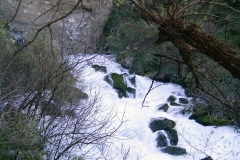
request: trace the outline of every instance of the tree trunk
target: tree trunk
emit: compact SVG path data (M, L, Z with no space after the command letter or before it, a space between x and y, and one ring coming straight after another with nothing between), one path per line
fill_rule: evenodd
M159 37L157 41L154 43L158 44L162 43L164 41L171 41L173 42L173 44L176 39L181 40L190 45L196 49L200 52L206 55L218 63L231 73L234 77L240 79L240 54L232 49L226 44L220 41L212 35L205 31L195 24L189 22L173 21L165 21L159 28Z

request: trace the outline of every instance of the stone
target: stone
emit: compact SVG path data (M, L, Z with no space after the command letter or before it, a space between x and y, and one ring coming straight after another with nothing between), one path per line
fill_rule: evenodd
M157 143L157 147L164 147L168 146L167 137L161 132L159 132L157 138L156 139Z
M134 94L133 95L134 99L136 96L136 89L130 87L126 87L128 88L126 89L128 93Z
M207 157L200 159L202 160L214 160L209 156Z
M181 106L181 105L173 101L170 101L170 105L173 106Z
M134 87L136 87L136 76L132 76L134 77L129 78L129 80Z
M188 104L189 103L188 99L184 98L179 98L179 102L183 104Z
M157 109L160 110L164 110L162 111L167 112L169 108L169 105L167 103L162 105Z
M172 95L168 97L167 101L172 102L176 101L176 97Z
M155 132L159 130L166 130L169 126L169 128L173 128L177 125L176 124L173 120L170 120L166 118L161 118L157 119L152 119L152 120L149 125L149 126L153 133L154 132Z
M104 78L105 81L112 86L113 84L113 83L109 75L106 75Z
M113 73L112 72L111 77L113 81L113 88L117 90L118 92L118 94L119 98L126 97L127 97L126 93L127 87L126 83L124 81L123 75L115 73Z
M186 149L178 147L170 146L166 146L168 147L163 148L161 151L165 153L169 153L168 154L177 156L186 154L186 152L187 154Z
M204 126L219 126L230 125L231 121L228 118L224 117L219 117L215 118L211 117L211 110L209 106L201 103L197 103L193 106L194 110L194 111L189 118L194 120L198 123Z
M173 145L177 145L178 141L178 135L176 130L172 128L168 127L166 128L168 129L165 129L166 132L170 141L170 144Z
M106 66L102 66L95 64L93 65L92 66L93 69L94 67L95 71L99 71L105 73L107 73L107 67Z

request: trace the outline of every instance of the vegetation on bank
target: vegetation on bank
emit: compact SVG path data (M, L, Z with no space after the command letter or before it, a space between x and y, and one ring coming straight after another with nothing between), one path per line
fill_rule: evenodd
M6 21L0 18L0 112L0 160L13 159L25 160L40 159L83 159L79 154L85 154L83 147L91 145L96 145L100 140L102 145L105 140L113 135L117 129L112 129L110 126L112 118L110 112L107 117L96 120L96 119L102 111L97 95L88 96L82 89L84 89L84 81L78 82L78 89L75 84L77 80L75 76L80 76L81 72L84 67L79 68L75 68L82 60L74 62L53 47L51 41L40 32L32 43L28 45L28 39L22 39L14 40L9 35L9 27L5 26ZM77 154L70 151L74 148L79 147L81 144L81 149ZM19 52L15 52L23 46L25 46ZM14 34L19 34L15 29ZM32 33L34 38L36 34Z
M230 120L231 124L239 127L240 121L240 108L239 106L240 102L239 98L240 94L240 84L239 79L235 78L225 69L220 65L205 55L201 54L199 50L192 53L192 66L194 67L194 71L184 61L182 54L176 46L176 45L169 41L164 42L159 45L155 45L158 38L158 28L144 20L144 14L140 13L140 9L130 3L121 3L117 1L111 14L105 26L104 30L106 45L106 51L116 54L117 61L121 63L123 67L129 68L130 72L147 76L155 80L180 84L186 89L186 94L191 97L200 98L204 103L208 104L208 113L212 122L220 119L225 122ZM216 5L204 4L201 9L195 8L188 12L192 13L196 12L196 16L192 16L187 17L187 21L192 21L207 31L211 33L223 42L227 44L235 50L239 52L239 46L240 34L238 25L240 14L226 7L220 7ZM153 12L157 12L158 10L157 6L165 8L167 11L167 5L163 3L158 3L152 8L147 5L151 5L152 1L146 1L145 3L146 7L153 10ZM227 1L221 0L220 2L236 9L240 7L239 1ZM213 15L212 17L207 15ZM178 2L182 3L186 2Z

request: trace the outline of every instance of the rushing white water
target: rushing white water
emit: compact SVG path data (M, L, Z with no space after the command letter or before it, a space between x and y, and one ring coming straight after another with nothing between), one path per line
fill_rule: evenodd
M240 159L240 135L234 131L234 128L230 126L218 127L209 126L205 127L197 123L193 120L188 119L189 115L183 115L178 112L185 106L170 106L168 112L157 111L159 105L167 103L167 99L171 94L178 98L182 97L192 99L185 96L184 90L181 86L169 83L165 84L163 83L155 82L153 86L155 89L151 91L147 97L143 108L142 103L145 96L148 91L152 81L148 78L136 75L136 88L128 81L128 86L136 89L136 98L119 98L116 91L103 79L107 75L102 72L96 72L90 65L79 78L84 80L87 86L91 87L91 92L99 92L102 97L103 104L108 107L111 106L117 114L116 119L121 118L124 114L124 122L116 136L118 139L114 140L113 147L124 150L130 149L129 159L136 159L139 157L144 160L188 160L205 158L206 157L205 153L210 156L215 160L229 160ZM174 156L164 153L158 148L156 146L156 139L157 133L153 133L149 128L149 124L152 118L157 118L160 117L165 117L175 121L179 139L177 146L186 149L187 154L183 156ZM107 67L107 74L112 73L128 73L128 71L115 62L111 56L98 56L91 61L92 64L98 64ZM78 56L71 57L76 60L82 56L80 53ZM111 153L112 155L120 151L118 150L114 151L114 149ZM113 158L116 159L122 159L121 155ZM134 75L129 75L130 77Z

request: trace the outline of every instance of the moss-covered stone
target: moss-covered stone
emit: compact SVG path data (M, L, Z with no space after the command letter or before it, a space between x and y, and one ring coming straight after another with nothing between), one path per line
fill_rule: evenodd
M231 121L228 118L222 117L215 118L211 117L212 112L210 107L207 105L199 103L198 103L194 105L194 110L193 114L189 117L189 119L193 119L198 123L204 126L219 126L230 125Z
M157 109L160 110L164 110L162 111L167 112L169 108L169 106L166 102L166 104L164 104Z
M154 132L155 132L159 130L165 130L169 128L173 128L177 125L176 124L173 120L170 120L166 118L161 118L163 119L154 119L150 122L149 126L153 133Z
M168 97L167 101L172 102L176 101L176 97L172 95Z
M113 83L113 88L118 90L118 94L119 98L126 97L128 96L126 94L127 86L124 81L123 75L115 73L112 73L111 76Z
M133 94L135 99L136 96L136 89L129 87L127 87L127 92Z
M203 116L201 116L196 119L196 122L204 126L219 126L230 125L230 121L228 119L220 118L214 119L211 117L207 115Z
M157 138L156 139L157 143L157 147L164 147L168 146L167 137L161 132L159 132Z
M93 69L94 67L95 71L99 71L105 73L107 73L107 67L106 66L102 66L95 64L93 65L92 66Z
M188 104L189 103L188 99L184 98L179 98L179 102L183 104Z
M162 149L162 152L167 153L171 155L177 155L175 156L182 155L186 154L186 149L178 147L171 146L167 146L167 147Z

